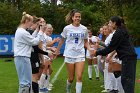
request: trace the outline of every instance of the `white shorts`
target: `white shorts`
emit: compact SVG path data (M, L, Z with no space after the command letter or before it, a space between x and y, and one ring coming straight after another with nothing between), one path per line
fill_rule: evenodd
M84 62L85 61L85 57L77 58L75 58L65 57L64 61L65 63L69 63L73 64L79 62Z

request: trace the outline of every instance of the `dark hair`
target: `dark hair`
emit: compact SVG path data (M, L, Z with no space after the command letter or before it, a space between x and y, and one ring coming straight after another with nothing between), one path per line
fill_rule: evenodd
M118 27L122 25L122 23L121 18L117 16L112 16L114 17L111 17L110 21L111 19L111 21L116 23L116 27L117 25Z
M121 31L128 37L129 37L128 33L128 29L126 28L124 19L121 17L115 16L111 18L111 19L112 22L116 22L116 26L120 29L124 31Z
M121 18L121 23L125 25L125 22L123 18L121 16L120 20Z
M67 14L65 19L66 23L71 24L73 22L72 17L73 17L75 13L81 13L79 10L75 9L72 10Z
M34 16L33 17L33 22L34 24L40 21L40 19L38 17Z
M93 32L93 29L91 27L87 27L88 31L89 32Z

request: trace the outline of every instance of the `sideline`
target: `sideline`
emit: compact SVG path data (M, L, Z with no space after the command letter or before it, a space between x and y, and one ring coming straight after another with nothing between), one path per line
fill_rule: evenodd
M57 78L61 71L64 66L65 62L63 62L63 63L53 78L52 77L51 83L53 84L57 79Z

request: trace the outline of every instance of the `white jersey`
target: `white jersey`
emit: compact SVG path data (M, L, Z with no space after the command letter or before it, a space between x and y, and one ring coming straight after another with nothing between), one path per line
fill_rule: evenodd
M35 31L34 32L31 36L30 33L25 30L26 29L21 28L17 28L15 35L14 44L14 56L19 56L30 57L31 55L32 46L37 45L38 45L41 40L41 38L43 35L43 33L39 31L39 33Z
M116 32L114 30L112 34L111 32L108 37L107 37L105 41L105 45L108 46L109 45L114 33ZM123 62L117 58L116 59L113 55L112 59L116 62L120 64Z
M98 41L99 40L95 37L97 36L91 36L93 37L88 37L88 43L90 39L92 43L94 43ZM89 49L88 51L87 49L86 56L87 58L91 58L90 55ZM91 50L93 50L92 48Z
M98 40L96 36L92 36L91 40L93 44L94 43L98 41Z
M48 43L52 41L52 38L44 33L42 38L43 46L43 50L46 51L46 49L47 45L46 47L47 43Z
M116 32L114 31L115 32L108 34L110 35L106 38L105 43L105 45L108 46L109 45L114 33Z
M71 24L69 25L68 25L64 28L62 34L61 32L62 37L66 38L66 41L64 53L63 55L66 57L74 58L85 57L84 41L85 38L86 40L88 37L87 27L86 29L86 27L80 24L80 26L78 27L76 27Z

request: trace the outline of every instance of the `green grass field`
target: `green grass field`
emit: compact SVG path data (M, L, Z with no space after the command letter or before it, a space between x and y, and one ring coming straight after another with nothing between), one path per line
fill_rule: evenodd
M13 58L11 58L12 60L12 62L5 62L6 59L5 58L1 58L0 61L0 93L18 93L18 82L17 75L15 67L13 60ZM93 75L93 80L89 80L88 78L87 69L87 61L85 67L85 68L83 76L83 88L82 93L102 93L100 92L104 89L99 87L102 85L103 81L102 76L100 76L100 81L96 81L95 76L95 72L93 71L94 72ZM54 87L53 90L48 93L66 93L65 90L66 86L65 88L67 77L67 72L65 64L59 75L57 79L54 83L54 85L53 83ZM52 65L53 66L53 70L52 79L60 67L63 63L63 57L58 57L60 58L55 59ZM136 80L140 79L140 59L137 64L137 69ZM135 93L140 93L140 83L137 83L136 81ZM72 85L72 93L75 93L75 80ZM8 59L10 59L9 57Z

